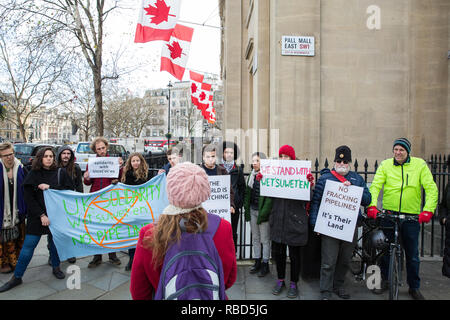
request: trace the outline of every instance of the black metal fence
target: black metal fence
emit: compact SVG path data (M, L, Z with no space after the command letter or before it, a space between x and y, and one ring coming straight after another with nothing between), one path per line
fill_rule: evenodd
M420 242L420 254L422 257L427 256L433 257L437 254L442 258L444 249L445 229L439 224L438 213L437 207L433 218L429 224L422 224ZM445 187L450 180L450 168L447 162L450 156L432 155L427 162L431 171L439 191L439 199L438 203L440 203L444 192ZM252 259L252 249L250 225L246 223L243 215L241 215L238 231L238 259ZM375 161L374 166L370 167L366 159L362 166L356 159L352 169L362 176L367 183L371 183L378 167L378 161ZM320 175L320 171L324 168L329 168L330 164L326 158L323 167L321 167L317 158L313 164L313 168L312 173L317 181ZM425 193L421 199L425 200Z
M429 224L422 224L420 242L420 254L422 257L427 256L433 257L436 255L443 256L445 234L445 229L439 223L437 207L433 218ZM439 204L441 201L445 187L450 180L450 170L449 163L450 155L432 155L427 162L431 171L439 192ZM238 259L252 259L252 247L250 223L245 221L245 217L241 213L238 229L238 234L237 249ZM371 183L378 167L378 161L375 162L372 168L366 159L362 165L356 159L353 164L353 170L362 176L367 183ZM146 155L146 160L149 165L151 176L156 175L158 170L167 162L167 158L164 154ZM330 163L326 160L321 168L318 159L313 162L312 174L315 176L316 182L319 177L321 169L330 167ZM250 173L245 173L246 178ZM425 198L425 194L423 194L423 201Z

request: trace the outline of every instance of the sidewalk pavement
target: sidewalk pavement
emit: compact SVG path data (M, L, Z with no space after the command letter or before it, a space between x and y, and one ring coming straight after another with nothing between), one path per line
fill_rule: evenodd
M43 235L23 278L23 284L5 293L0 293L0 300L132 300L129 290L130 280L130 272L125 271L125 266L128 261L128 255L121 251L117 255L122 262L121 266L115 266L109 263L107 254L103 255L103 263L95 269L87 269L88 264L92 257L79 258L75 264L80 267L81 288L70 290L67 286L67 281L72 274L66 274L65 280L58 280L53 276L51 267L47 263L48 259L47 240ZM230 300L292 300L286 297L287 290L283 291L279 296L275 296L270 292L276 281L276 274L275 265L270 265L271 273L262 278L248 272L253 261L239 261L237 279L233 287L226 291ZM450 300L450 279L443 277L441 273L442 258L427 259L422 257L420 272L421 280L421 291L428 300ZM380 295L372 294L367 288L365 282L356 280L349 272L347 282L347 288L353 300L388 300L387 293ZM320 300L319 283L318 279L305 280L300 277L299 288L299 296L294 300ZM408 288L405 283L400 289L400 300L410 300L408 293ZM13 274L0 274L0 286L10 279ZM65 272L71 264L63 261L60 268ZM340 300L337 296L333 295L331 299ZM286 274L289 275L289 269Z

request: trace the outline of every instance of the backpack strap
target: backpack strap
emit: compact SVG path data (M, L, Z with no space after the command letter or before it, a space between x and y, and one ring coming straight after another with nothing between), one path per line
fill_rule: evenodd
M209 214L208 212L208 227L206 231L207 233L211 234L211 238L212 236L213 238L221 222L221 218L218 215L214 214Z

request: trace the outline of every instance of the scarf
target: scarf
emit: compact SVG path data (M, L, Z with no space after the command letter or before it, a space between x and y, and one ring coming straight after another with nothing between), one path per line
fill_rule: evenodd
M247 184L252 190L253 188L254 180L256 176L259 173L257 172L253 169L252 170L252 171L249 176L249 178Z
M228 162L224 161L223 164L224 168L226 169L229 174L232 169L233 169L234 165L234 161L230 162Z
M6 172L6 168L2 162L0 162L2 167L3 175L3 192L4 196L3 203L3 216L2 227L0 233L0 241L6 242L17 239L19 235L19 230L18 226L19 222L19 209L17 205L18 203L18 186L19 184L18 173L21 162L16 158L14 159L13 176L14 184L13 205L13 209L10 206L9 181Z

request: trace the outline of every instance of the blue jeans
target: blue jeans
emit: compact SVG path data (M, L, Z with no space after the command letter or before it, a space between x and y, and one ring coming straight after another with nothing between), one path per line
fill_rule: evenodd
M26 234L25 238L14 273L15 278L22 278L33 256L34 251L40 240L41 235L36 235ZM48 239L51 262L53 268L59 267L60 261L57 251L56 247L54 244L51 234L49 234Z
M399 230L399 234L405 254L406 260L407 282L411 289L419 289L420 287L419 267L420 267L419 251L418 247L419 243L420 225L417 221L413 221L407 220L402 223ZM380 267L383 280L388 280L389 258L389 253L380 258ZM386 236L390 241L394 241L394 229L385 229L382 227L393 227L394 223L383 218L381 225Z

